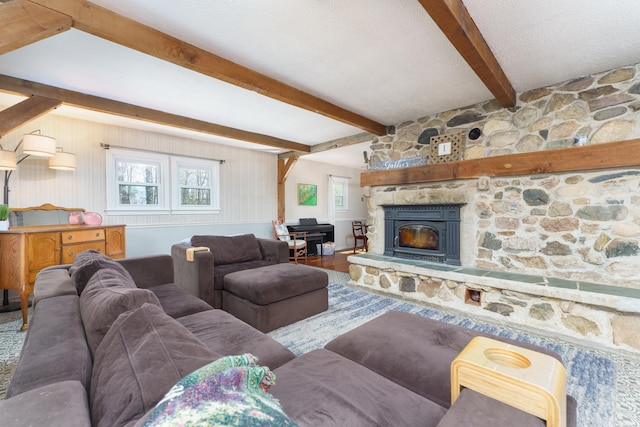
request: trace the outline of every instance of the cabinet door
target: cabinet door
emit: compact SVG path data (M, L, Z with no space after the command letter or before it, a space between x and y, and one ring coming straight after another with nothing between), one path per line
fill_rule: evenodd
M26 281L25 250L25 244L26 240L24 234L3 234L0 235L0 289L8 290L13 289L18 290Z
M124 258L126 255L126 251L125 226L106 227L106 255L112 258Z
M35 233L29 234L27 238L28 242L27 258L28 260L29 282L31 282L37 272L47 267L61 264L61 255L60 232L44 232L42 233Z

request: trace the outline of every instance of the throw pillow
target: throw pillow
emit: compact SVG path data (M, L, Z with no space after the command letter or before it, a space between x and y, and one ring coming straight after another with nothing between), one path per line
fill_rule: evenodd
M89 280L97 270L108 268L117 270L130 279L131 282L135 288L135 282L127 270L121 264L105 255L94 250L88 250L77 254L69 270L71 278L77 289L78 295L81 295Z
M95 353L96 349L109 329L120 314L139 307L146 302L160 306L160 302L154 293L147 289L136 288L134 283L132 288L130 280L117 270L103 269L97 271L91 278L80 297L80 310L87 340L92 357Z
M123 426L140 418L157 404L179 379L222 356L209 349L182 325L165 313L159 307L152 304L144 304L138 308L120 315L109 330L96 350L90 388L90 403L93 427Z
M196 235L191 237L191 244L196 247L200 246L204 246L209 248L212 254L215 265L221 265L235 263L262 260L262 253L255 235L251 234L243 234L245 235L229 236Z
M296 426L283 411L279 403L267 390L274 384L275 374L266 367L257 365L257 360L251 353L238 356L226 356L215 361L182 378L165 396L145 420L143 427L170 427L178 425L205 426Z

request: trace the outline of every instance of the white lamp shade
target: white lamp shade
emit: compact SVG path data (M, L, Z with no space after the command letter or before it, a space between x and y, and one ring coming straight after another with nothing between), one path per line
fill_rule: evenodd
M54 157L49 157L49 168L59 170L76 170L76 154L58 151Z
M36 134L28 134L23 136L22 145L22 150L24 154L42 157L52 157L56 155L56 139L47 136Z
M0 170L15 170L17 167L16 155L14 151L10 151L0 150Z

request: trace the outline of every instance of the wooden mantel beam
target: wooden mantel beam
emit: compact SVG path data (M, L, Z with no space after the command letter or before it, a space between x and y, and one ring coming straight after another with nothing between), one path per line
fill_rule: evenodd
M46 38L67 30L71 28L72 21L70 17L33 3L21 0L15 0L4 3L0 3L0 55Z
M260 94L368 131L377 135L384 135L388 132L386 126L286 84L173 37L85 0L30 0L33 2L69 16L73 19L73 27L91 34L139 51L155 57Z
M534 175L539 174L571 172L632 167L640 167L640 139L629 140L549 150L449 162L397 169L362 172L361 177L361 186L401 185L476 178L484 176L493 177Z
M0 75L0 90L12 93L28 96L38 96L58 100L67 105L120 116L194 131L274 147L305 153L309 153L310 147L303 144L270 136L228 127L221 125L172 114L135 105L54 87L5 75Z
M470 66L503 107L513 107L516 103L516 95L515 91L475 23L461 0L419 0L423 7Z
M34 96L28 98L23 101L4 110L0 111L0 138L17 128L53 110L61 105L61 101L54 99L38 96Z

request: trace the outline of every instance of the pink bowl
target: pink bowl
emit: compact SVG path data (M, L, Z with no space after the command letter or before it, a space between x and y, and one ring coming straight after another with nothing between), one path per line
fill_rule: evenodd
M102 217L99 213L95 212L85 212L84 217L84 222L86 225L97 226L102 224Z

